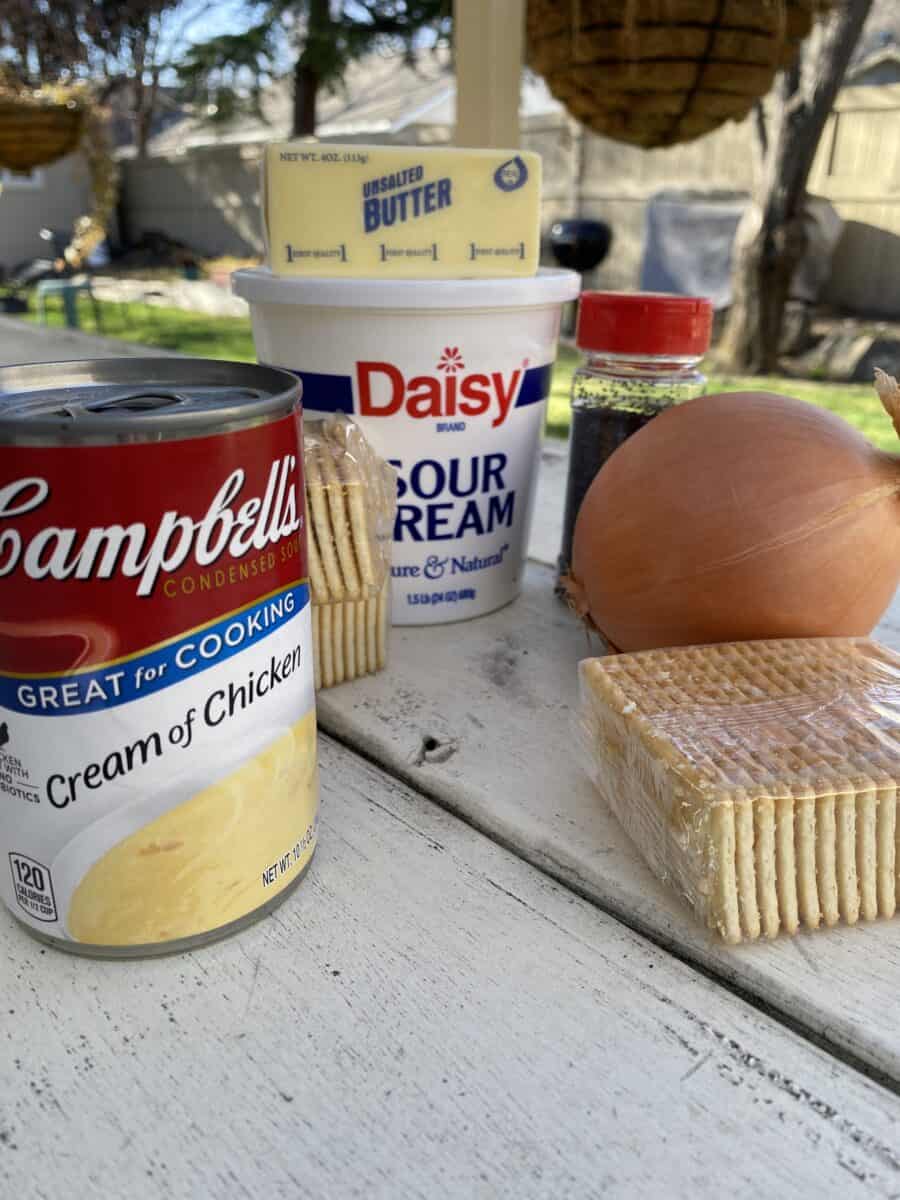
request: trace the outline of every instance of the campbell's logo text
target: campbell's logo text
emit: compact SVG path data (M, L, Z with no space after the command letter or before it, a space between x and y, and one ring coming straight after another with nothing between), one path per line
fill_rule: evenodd
M86 531L49 524L26 540L18 529L7 524L37 510L52 498L49 481L38 475L21 478L0 488L0 579L20 568L30 579L109 579L115 574L137 579L137 596L150 596L161 574L177 571L192 557L199 566L208 567L226 555L236 559L261 551L296 533L303 525L296 483L297 456L287 455L272 463L263 495L244 497L245 471L239 467L229 474L214 493L203 516L196 520L175 510L164 511L155 527L140 522L91 527Z
M516 402L525 371L520 367L509 372L464 373L465 365L458 347L446 347L438 362L435 375L420 374L407 378L398 366L385 361L361 361L356 363L356 382L359 415L367 417L391 416L403 411L416 419L442 419L491 415L491 425L496 428L505 422Z

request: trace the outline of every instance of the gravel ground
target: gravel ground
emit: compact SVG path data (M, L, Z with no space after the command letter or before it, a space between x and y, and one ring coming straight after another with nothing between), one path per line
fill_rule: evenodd
M98 299L120 303L139 302L183 309L218 316L247 316L249 311L246 301L234 295L224 287L207 280L190 281L182 279L131 279L99 274L92 278L93 289Z

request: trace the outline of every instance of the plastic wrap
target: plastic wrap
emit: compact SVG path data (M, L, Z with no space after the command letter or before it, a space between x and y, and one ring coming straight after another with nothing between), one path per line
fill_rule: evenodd
M309 567L317 688L328 687L381 669L386 665L390 601L391 556L396 499L396 474L391 467L376 455L355 424L342 415L304 424L304 449Z
M898 785L900 781L900 656L868 639L798 639L667 649L584 660L580 665L581 718L591 774L601 794L656 875L677 889L707 926L731 943L895 914L898 891Z

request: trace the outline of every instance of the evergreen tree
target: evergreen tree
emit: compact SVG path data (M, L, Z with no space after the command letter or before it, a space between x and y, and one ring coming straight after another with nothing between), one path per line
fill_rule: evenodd
M240 33L221 35L196 44L188 50L179 72L188 96L195 100L206 99L216 120L228 120L243 107L259 114L262 89L282 73L278 68L287 46L292 60L293 100L292 136L315 134L318 97L323 89L339 87L349 63L382 46L403 51L412 61L428 41L446 37L450 30L451 0L266 0L246 6L252 22Z

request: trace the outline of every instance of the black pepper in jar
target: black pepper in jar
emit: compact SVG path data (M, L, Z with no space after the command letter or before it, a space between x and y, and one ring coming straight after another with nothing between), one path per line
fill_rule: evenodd
M703 393L706 381L696 368L709 345L713 308L707 299L656 294L585 292L580 300L576 341L587 357L573 374L568 470L561 550L558 561L557 592L561 593L560 583L569 568L575 524L584 495L603 464L625 440L670 405L691 399Z

